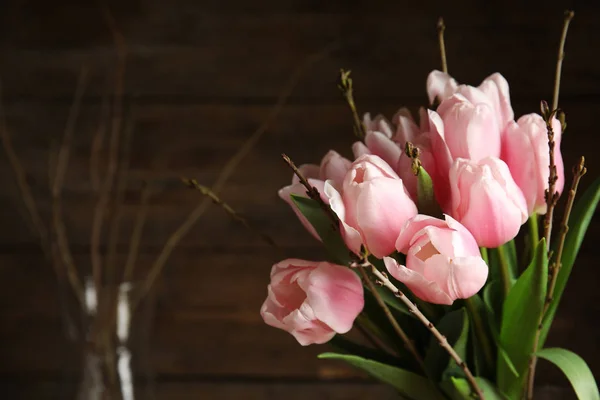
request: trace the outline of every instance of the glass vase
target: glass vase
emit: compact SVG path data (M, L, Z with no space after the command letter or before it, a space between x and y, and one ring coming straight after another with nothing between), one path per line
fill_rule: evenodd
M77 347L76 385L65 398L80 400L154 400L154 379L151 366L149 341L154 309L154 300L151 294L140 297L135 284L127 282L113 285L103 285L98 291L92 280L87 278L81 300L74 298L65 311L68 315L64 320L66 324L66 331L70 343ZM72 317L79 312L78 323L72 323L78 319Z

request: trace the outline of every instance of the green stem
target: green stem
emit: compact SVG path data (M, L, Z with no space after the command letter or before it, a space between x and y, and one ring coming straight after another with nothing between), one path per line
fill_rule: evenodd
M499 257L500 265L500 271L504 294L505 299L510 289L512 284L511 279L511 267L506 253L506 249L504 245L502 245L497 248L497 252Z
M495 365L493 355L492 346L489 340L489 337L486 333L483 322L481 316L476 307L471 297L465 300L465 304L473 322L475 334L481 346L482 346L485 359L487 366L492 367Z
M536 213L533 213L528 220L529 233L532 252L536 247L536 246L540 239L539 239L538 216Z
M487 265L489 266L489 260L488 249L484 247L480 247L481 256Z

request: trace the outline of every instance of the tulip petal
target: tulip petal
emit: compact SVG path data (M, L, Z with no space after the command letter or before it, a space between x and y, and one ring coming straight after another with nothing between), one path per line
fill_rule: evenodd
M436 226L444 226L445 222L434 217L422 214L418 214L406 222L401 231L395 243L396 250L406 255L413 238L426 227L431 225Z
M458 85L456 81L448 74L437 70L433 70L428 76L426 85L427 89L428 96L430 104L433 104L437 96L441 101L452 95L456 90Z
M307 197L306 192L306 188L300 183L295 183L295 184L287 186L279 190L278 194L280 198L287 202L303 225L316 239L321 240L319 236L311 224L296 206L291 197L292 194L298 195L303 197ZM312 179L308 179L308 182L320 192L322 200L328 203L329 199L324 195L324 182L319 180Z
M354 321L363 308L364 304L363 287L360 278L349 268L327 263L321 263L319 267L310 273L306 289L307 302L311 305L316 318L326 324L337 333L346 333L351 329Z
M400 264L395 260L385 256L384 261L387 270L394 278L403 283L418 297L423 300L436 304L443 304L450 305L454 302L447 294L442 291L436 282L426 280L422 275L417 272L411 270Z
M338 153L332 150L330 150L324 157L321 163L319 176L323 181L331 179L336 187L341 187L343 180L351 165L351 161L343 157Z
M380 157L388 164L392 166L396 165L402 152L399 146L384 134L376 131L368 132L365 138L365 143L371 152L371 153Z
M356 141L352 146L352 151L355 158L356 159L357 159L364 155L369 155L372 153L371 152L363 142L359 141Z
M339 192L334 187L330 181L326 181L324 187L324 192L328 199L329 204L333 212L336 214L340 221L341 232L345 243L349 250L358 255L362 254L361 253L362 240L359 232L355 229L346 223L346 209L342 198Z

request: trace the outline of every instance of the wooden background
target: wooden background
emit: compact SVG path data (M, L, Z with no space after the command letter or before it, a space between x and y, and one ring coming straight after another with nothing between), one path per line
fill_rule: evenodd
M516 115L538 110L540 99L550 100L562 11L573 7L577 13L568 38L560 104L567 114L569 128L562 146L566 166L572 165L579 154L587 156L589 173L583 180L584 189L600 172L600 159L597 155L600 95L599 36L600 4L592 1L536 2L431 1L201 0L114 0L108 4L129 47L125 97L136 115L130 185L124 202L123 232L130 228L135 215L139 182L148 179L159 189L152 198L148 223L142 246L141 264L148 267L166 240L199 202L199 194L183 187L177 180L185 175L211 186L227 161L268 116L291 76L311 55L334 43L333 48L304 70L284 108L236 170L220 195L257 227L275 237L286 256L318 258L321 250L275 193L291 179L278 154L285 151L298 163L317 162L330 147L348 156L353 139L350 115L335 85L339 67L352 68L359 110L390 115L402 104L415 109L426 102L424 87L428 72L440 66L435 27L437 16L444 16L448 27L446 37L450 72L461 82L475 84L497 70L509 80ZM270 266L282 256L231 220L218 207L211 207L173 253L159 286L156 318L152 332L152 358L162 399L261 399L298 398L339 399L392 398L389 390L355 377L344 366L315 359L325 346L300 347L288 334L263 325L258 312L265 295ZM95 2L68 0L5 0L0 3L0 74L9 128L42 212L47 216L50 206L47 186L48 151L60 140L80 69L84 65L91 71L64 191L67 228L77 263L86 266L93 199L89 182L90 145L116 60L110 33ZM25 221L24 209L5 156L0 157L0 386L6 399L54 399L64 357L63 337L54 277ZM600 217L592 224L551 334L550 344L566 347L584 356L597 377L600 373L597 320L600 303L599 278L594 245L600 231ZM546 366L538 382L567 385L558 372ZM127 234L121 234L119 252L127 252Z

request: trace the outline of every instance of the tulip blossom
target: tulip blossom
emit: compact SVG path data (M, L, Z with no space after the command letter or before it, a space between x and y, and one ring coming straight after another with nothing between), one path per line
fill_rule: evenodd
M493 248L502 245L516 236L521 226L528 218L527 207L524 196L512 177L508 167L502 160L495 158L486 158L477 163L471 160L457 158L450 169L451 209L450 214L471 232L480 246Z
M325 193L328 198L331 208L339 218L343 237L350 250L359 255L363 244L374 255L379 258L386 256L393 252L396 238L405 222L417 214L417 207L406 190L402 181L389 165L380 158L374 155L363 155L354 162L343 181L341 193L329 180L325 184Z
M392 167L396 165L403 149L397 143L392 140L393 135L393 131L391 126L383 116L379 115L372 121L369 113L366 113L363 120L363 125L366 131L364 142L355 142L352 147L355 158L359 158L361 155L370 154L378 156Z
M271 272L271 281L268 287L268 296L261 308L260 314L266 324L286 331L293 335L301 345L320 344L327 342L337 333L346 333L351 329L354 321L364 307L363 287L359 277L347 267L325 262L316 262L297 259L288 259L273 265Z
M480 86L476 88L468 85L458 85L456 81L448 74L440 71L434 70L429 75L427 79L427 90L430 102L431 104L436 98L441 102L445 101L455 94L460 94L466 98L469 102L475 105L482 104L488 105L493 111L497 124L498 130L502 132L508 123L514 119L514 113L511 105L508 81L501 74L495 73L484 79Z
M444 138L453 159L461 157L477 161L487 157L499 157L501 149L501 133L495 112L491 106L485 102L473 103L462 94L456 94L440 103L437 112L443 120L444 128Z
M416 296L425 301L438 304L452 304L454 300L468 298L475 294L482 288L486 281L488 273L488 266L482 258L477 243L471 233L463 226L451 217L446 215L444 220L425 215L418 215L407 222L396 242L396 247L399 252L406 254L406 266L401 265L392 258L386 257L384 261L388 271L392 276L405 284Z
M303 176L307 178L309 184L316 188L321 195L322 200L328 203L328 199L324 194L324 181L329 180L331 184L337 187L341 187L343 179L350 167L351 162L332 150L327 153L322 160L320 165L308 164L300 165L299 170ZM306 197L306 189L295 174L292 179L292 184L281 189L278 193L280 197L290 205L299 219L306 228L315 238L320 239L318 235L308 220L303 216L294 203L291 197L292 194L300 196Z
M502 158L507 164L516 183L522 191L527 203L528 214L536 213L545 214L546 210L545 192L548 188L550 158L549 153L549 147L546 123L539 114L529 114L520 117L518 121L510 123L503 138ZM552 125L555 143L554 150L554 160L556 168L557 178L555 190L561 193L564 187L564 165L560 150L561 136L561 125L557 119L552 119Z

